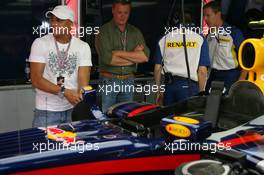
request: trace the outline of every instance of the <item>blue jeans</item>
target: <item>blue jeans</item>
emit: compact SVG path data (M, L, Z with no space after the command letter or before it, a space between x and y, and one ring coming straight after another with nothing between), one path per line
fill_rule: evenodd
M192 96L197 95L199 91L198 89L198 85L196 82L192 81L191 82L191 93L190 93L188 80L174 80L171 84L165 85L164 102L165 107L167 105L169 105L175 103L176 103L185 99Z
M102 109L103 113L106 113L108 108L115 104L122 102L128 101L132 101L133 99L134 92L130 89L132 88L125 88L128 87L134 86L134 78L129 78L125 80L122 80L114 78L100 77L99 91L98 95L99 93L101 95L102 103Z
M224 86L226 90L225 93L226 94L227 94L229 90L233 83L235 83L239 78L240 74L240 70L238 69L226 70L222 70L224 71L212 69L209 77L207 81L206 87L205 90L208 94L210 89L212 81L220 81L224 82Z
M64 111L53 111L41 110L35 109L34 114L34 118L32 123L33 127L43 127L53 125L57 125L63 123L71 122L71 114L73 109L71 109Z

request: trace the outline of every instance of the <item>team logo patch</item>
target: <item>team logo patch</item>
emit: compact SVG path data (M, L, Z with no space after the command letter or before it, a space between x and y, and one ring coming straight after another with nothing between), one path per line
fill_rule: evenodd
M231 42L231 39L227 37L219 37L219 41L223 43L227 43Z
M182 41L174 42L168 42L170 41L166 42L166 48L183 48L184 46L183 47L183 43ZM197 42L193 41L186 41L186 44L187 48L197 48L198 44Z

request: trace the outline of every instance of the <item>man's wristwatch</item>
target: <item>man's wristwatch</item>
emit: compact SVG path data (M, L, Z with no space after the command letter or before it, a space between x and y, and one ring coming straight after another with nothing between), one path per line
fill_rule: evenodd
M63 98L64 96L65 91L65 87L63 86L61 86L60 92L58 94L60 98Z

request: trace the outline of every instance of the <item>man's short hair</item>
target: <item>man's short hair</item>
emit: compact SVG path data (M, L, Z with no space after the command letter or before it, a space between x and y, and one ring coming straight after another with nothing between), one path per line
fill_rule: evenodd
M131 1L129 0L114 0L113 5L119 3L123 5L127 5L127 4L131 5Z
M203 9L210 8L216 13L219 12L221 12L221 6L220 2L216 1L211 1L207 3L203 6Z
M183 17L181 12L180 14L180 9L174 10L177 12L175 13L171 16L171 17L168 25L171 26L176 26L180 24L181 23L183 23ZM185 24L191 24L195 23L193 16L191 11L187 10L184 10L184 16Z

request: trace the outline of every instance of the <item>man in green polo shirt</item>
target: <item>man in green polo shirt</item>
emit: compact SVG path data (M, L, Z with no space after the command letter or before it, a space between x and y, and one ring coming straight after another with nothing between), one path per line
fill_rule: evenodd
M134 85L134 75L132 74L136 72L137 63L147 62L149 55L149 50L145 43L144 38L140 30L133 26L127 23L130 14L131 8L131 4L130 0L115 0L112 6L113 19L109 22L105 24L100 28L100 32L97 36L95 42L97 52L99 56L99 63L100 79L99 90L102 96L102 109L105 113L109 107L117 103L126 101L133 100L133 88L124 88L126 87Z

